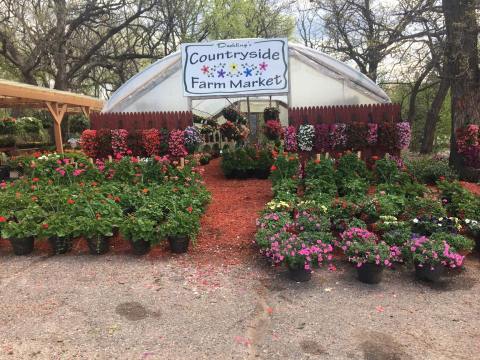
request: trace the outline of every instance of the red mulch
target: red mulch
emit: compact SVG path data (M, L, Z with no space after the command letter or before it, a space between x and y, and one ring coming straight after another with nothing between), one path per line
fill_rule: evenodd
M151 251L145 258L150 259L167 259L171 257L178 257L187 262L192 262L199 265L208 264L219 264L230 265L243 262L252 256L255 252L252 243L256 229L255 223L258 213L271 198L271 183L267 180L228 180L224 177L220 167L220 159L215 159L205 166L203 176L207 187L212 195L212 199L201 221L201 229L196 242L196 246L190 248L188 254L178 256L171 254L166 243L153 247ZM112 239L110 253L119 254L130 254L130 244L121 237L117 236ZM70 255L87 254L88 248L85 240L80 239L75 241ZM51 251L48 241L35 241L35 254L47 254ZM11 253L11 247L9 241L0 239L0 253Z
M476 195L480 195L480 185L479 185L475 183L460 181L460 183L464 188L468 190L472 193Z

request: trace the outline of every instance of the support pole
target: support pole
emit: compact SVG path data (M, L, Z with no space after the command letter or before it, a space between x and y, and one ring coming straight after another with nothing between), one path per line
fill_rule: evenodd
M63 145L61 130L61 123L63 119L65 113L67 109L67 104L60 105L57 103L47 102L46 104L51 114L54 119L54 131L55 141L57 153L64 154Z

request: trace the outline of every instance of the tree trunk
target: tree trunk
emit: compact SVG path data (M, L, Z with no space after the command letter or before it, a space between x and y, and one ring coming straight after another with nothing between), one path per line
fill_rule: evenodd
M67 90L67 82L66 53L65 38L67 15L66 0L55 0L56 25L55 38L55 44L56 46L54 54L54 61L56 69L55 80L55 89L62 90Z
M415 82L410 95L409 102L409 108L407 116L407 120L411 123L413 123L415 119L416 113L416 100L417 96L420 91L420 87L423 82L428 75L430 73L434 66L434 62L432 61L427 64L427 65L424 70L420 75Z
M442 0L443 11L445 19L446 33L447 76L451 84L452 116L452 128L450 162L461 174L464 166L456 148L456 130L463 127L469 123L480 123L478 104L480 100L478 51L476 7L477 0Z
M438 89L438 90L430 107L428 111L426 120L424 128L422 142L420 152L424 154L432 153L435 138L436 126L438 122L439 114L449 89L449 80L443 76Z

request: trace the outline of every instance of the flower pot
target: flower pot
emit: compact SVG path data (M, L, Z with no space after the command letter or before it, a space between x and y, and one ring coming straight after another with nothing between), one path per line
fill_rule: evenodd
M34 237L26 237L28 238L14 239L10 239L10 242L12 246L14 254L17 255L25 255L29 254L33 251L34 245Z
M369 284L377 284L382 280L383 268L384 267L371 263L364 263L361 267L357 267L358 278L361 282Z
M169 236L168 239L170 246L171 251L178 254L187 252L190 240L189 237L185 236Z
M72 246L72 240L71 238L63 237L51 237L48 239L53 250L55 254L64 254L71 250Z
M10 166L6 165L0 165L0 181L7 180L10 178Z
M87 238L87 242L90 253L90 254L95 255L101 255L107 253L109 249L109 242L110 238L109 237L101 236L97 236L93 238Z
M433 270L431 269L431 265L427 263L421 265L420 267L421 264L415 264L415 274L417 279L420 280L430 282L438 282L444 271L444 266L440 265L435 266Z
M294 266L288 265L289 275L290 279L296 282L306 282L310 280L311 278L311 270L306 270L303 266L297 267L299 266Z
M132 249L133 254L138 255L143 255L147 254L150 250L151 246L150 242L142 240L137 240L135 241L131 240L128 242L130 242Z

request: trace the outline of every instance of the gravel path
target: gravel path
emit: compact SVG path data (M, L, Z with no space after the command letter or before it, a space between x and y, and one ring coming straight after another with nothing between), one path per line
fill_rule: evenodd
M434 287L416 282L409 270L386 271L384 282L377 286L366 285L356 281L354 269L344 263L336 263L338 271L316 270L310 283L292 283L281 269L268 268L259 257L250 263L230 267L185 265L185 259L181 257L153 261L121 255L94 256L34 256L22 258L0 253L2 261L0 272L0 359L305 359L479 359L480 349L479 260L468 260L466 272L446 278L444 282Z

